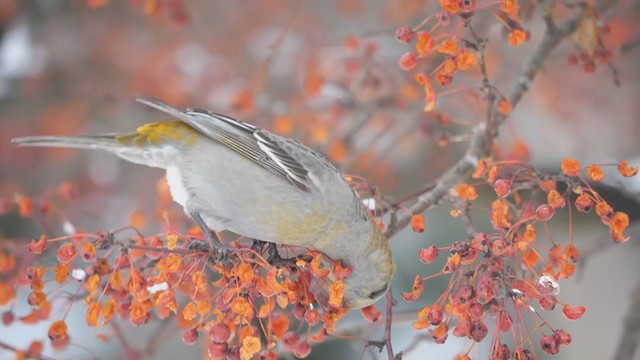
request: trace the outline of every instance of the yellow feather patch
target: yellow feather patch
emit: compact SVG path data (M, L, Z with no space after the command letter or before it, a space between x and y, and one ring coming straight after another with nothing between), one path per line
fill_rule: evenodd
M116 137L117 141L122 144L129 145L143 146L150 145L158 145L169 142L182 142L186 144L192 144L197 140L198 136L197 131L187 124L180 121L168 121L170 122L151 123L140 126L134 133L127 134Z
M331 214L331 210L315 208L303 214L291 211L286 205L274 205L271 212L262 219L271 222L275 222L278 241L284 244L307 246L313 244L314 247L321 248L329 245L344 236L349 229L344 222L339 221L335 221Z

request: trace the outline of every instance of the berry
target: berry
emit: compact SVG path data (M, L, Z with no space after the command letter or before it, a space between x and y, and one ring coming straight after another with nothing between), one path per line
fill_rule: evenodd
M209 333L210 338L213 342L220 343L226 343L230 336L231 332L230 328L227 325L223 324L215 324L210 328Z
M311 348L308 342L304 341L300 341L296 346L293 351L293 353L296 357L301 358L305 358L310 354L311 350Z
M198 333L199 332L194 329L187 329L182 332L182 341L187 345L191 345L195 343L197 341L198 337Z
M416 57L414 53L412 52L407 52L401 57L399 61L399 65L402 70L408 71L413 69L416 65Z
M397 41L398 41L402 43L408 43L412 41L415 35L415 32L407 27L405 26L404 26L397 29L395 34L396 36Z

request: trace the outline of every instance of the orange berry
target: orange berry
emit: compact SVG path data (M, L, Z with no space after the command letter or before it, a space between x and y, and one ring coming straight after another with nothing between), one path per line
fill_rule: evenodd
M406 301L411 302L415 301L422 293L424 287L422 279L419 275L417 275L414 280L413 286L411 291L409 292L402 292L401 295Z
M459 49L458 45L455 40L449 39L443 42L439 45L437 50L438 52L450 55L456 55Z
M370 305L366 307L361 309L362 316L369 322L374 323L378 321L381 317L382 313L380 311L376 309L374 305Z
M519 6L518 1L519 0L502 0L501 6L501 10L506 13L511 13L517 10Z
M28 250L35 254L40 254L42 253L46 250L47 246L47 240L45 236L41 235L40 239L36 242L35 240L31 240L31 241L28 245Z
M527 37L527 35L524 30L519 29L515 29L510 32L508 36L508 40L511 46L519 46L524 43Z
M64 263L70 262L76 255L76 249L75 247L72 243L68 242L58 248L57 253L57 258L59 262Z
M572 158L566 158L562 161L561 166L562 171L568 176L573 177L574 177L578 176L580 171L580 165L578 161Z
M552 190L548 193L547 198L547 200L548 204L557 209L558 208L562 208L564 207L566 203L564 197L556 190Z
M441 7L448 12L452 14L455 14L461 11L461 5L459 0L439 0Z
M417 40L415 48L418 55L423 57L428 52L434 47L434 41L432 35L428 32L422 31L417 33Z
M565 317L570 320L576 320L580 318L585 313L586 309L584 306L581 306L573 307L567 304L563 307L562 311Z
M626 177L630 177L635 176L638 172L638 167L629 167L627 161L622 159L618 165L618 170L622 176Z
M604 173L600 166L596 165L592 165L587 168L587 174L592 181L597 182L601 182L604 178Z
M510 102L508 100L504 99L500 101L497 106L497 111L501 114L506 116L510 114L512 111L512 106Z
M470 69L476 66L478 62L477 56L474 52L467 50L463 50L456 56L456 60L457 68L462 71Z
M412 216L410 221L413 231L419 233L423 232L425 229L424 219L422 215L418 214Z

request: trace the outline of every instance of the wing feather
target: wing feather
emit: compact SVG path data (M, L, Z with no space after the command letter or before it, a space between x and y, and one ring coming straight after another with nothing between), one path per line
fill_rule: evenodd
M250 124L239 121L224 115L213 113L203 110L196 109L184 111L179 110L157 100L145 99L136 99L141 103L169 114L183 121L208 138L228 148L303 191L309 191L311 183L308 170L283 147L284 143L291 140L280 138L264 130L259 129ZM290 148L298 148L302 145L296 143L297 147Z

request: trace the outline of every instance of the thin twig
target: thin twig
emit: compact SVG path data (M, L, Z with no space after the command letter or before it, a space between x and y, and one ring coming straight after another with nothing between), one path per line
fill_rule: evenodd
M451 197L451 201L458 211L468 236L470 240L474 238L480 233L476 229L473 223L470 213L470 203L464 201L457 197Z
M389 360L394 360L395 356L392 346L391 335L392 320L394 300L391 291L388 291L386 295L386 315L385 322L384 339L386 343L386 347Z

